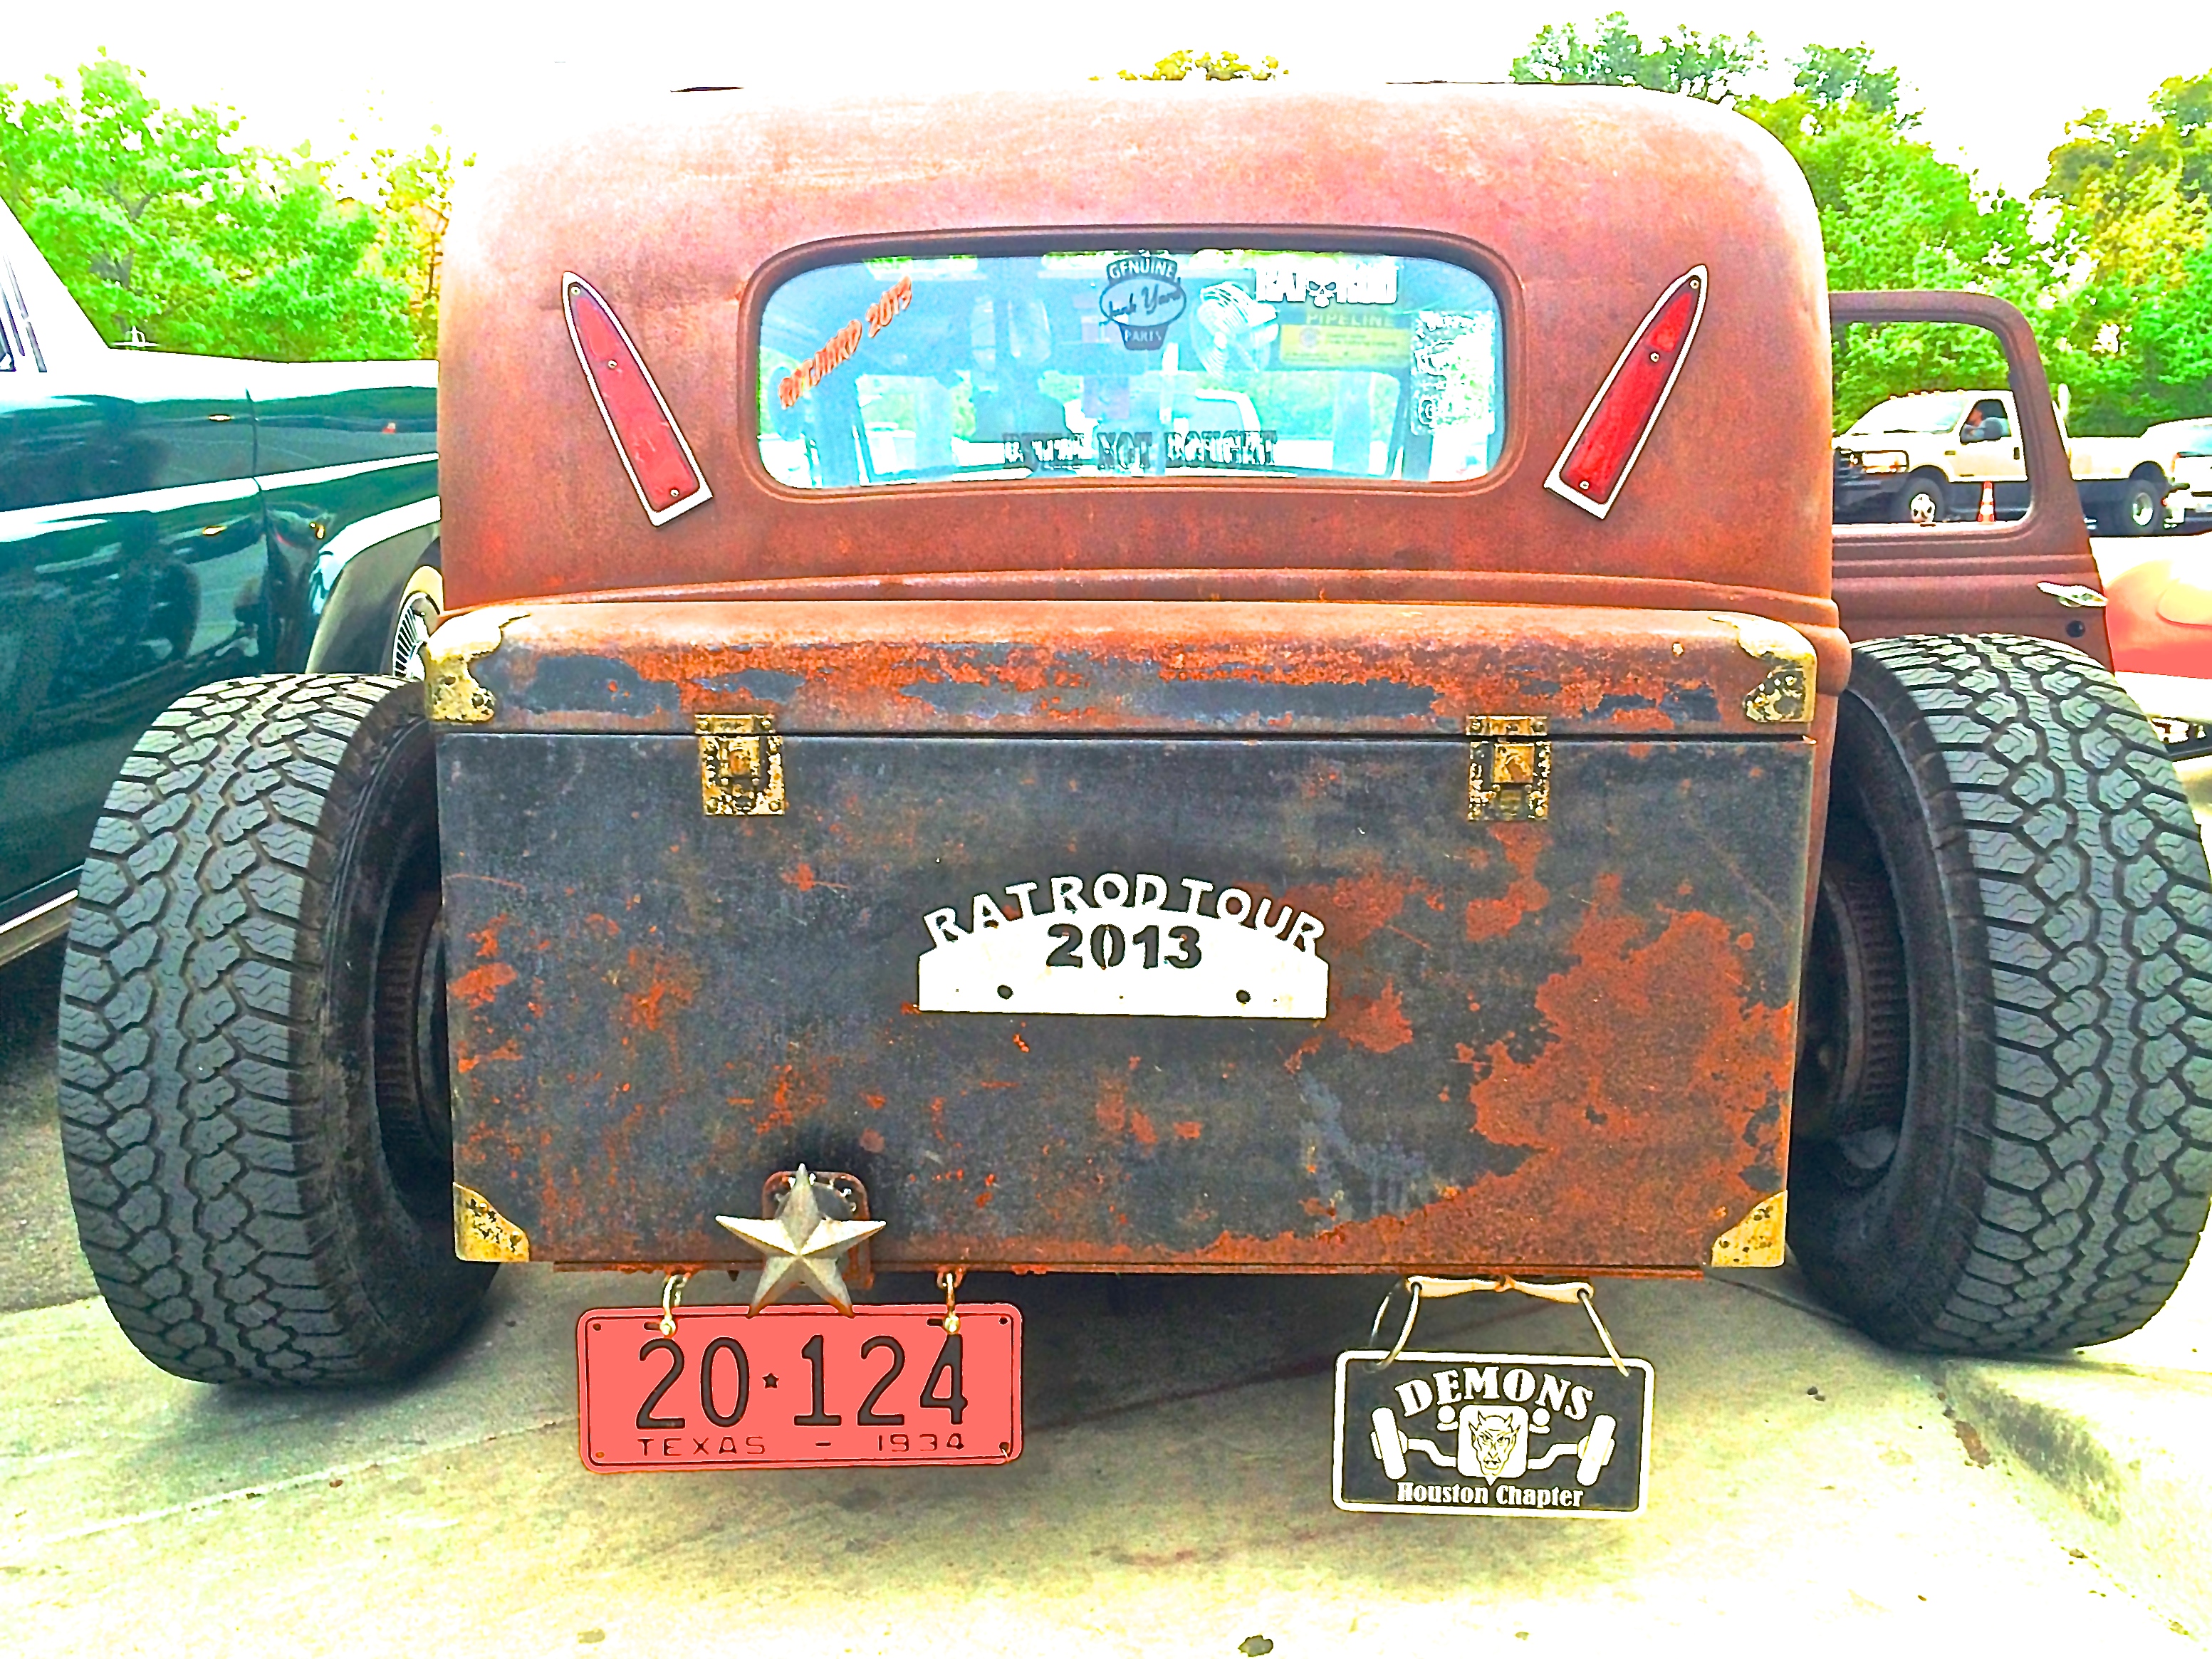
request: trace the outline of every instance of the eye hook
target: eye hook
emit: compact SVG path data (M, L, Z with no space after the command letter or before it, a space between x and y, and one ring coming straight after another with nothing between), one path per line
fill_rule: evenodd
M1396 1340L1386 1355L1376 1363L1378 1367L1389 1365L1398 1359L1410 1340L1420 1308L1423 1292L1423 1280L1419 1275L1402 1279L1386 1292L1371 1324L1368 1345L1371 1348L1377 1340L1392 1297L1401 1286L1407 1289L1409 1295L1408 1310Z
M659 1328L662 1336L673 1337L677 1328L677 1309L680 1302L682 1293L692 1274L687 1270L672 1270L665 1277L662 1295L662 1315Z

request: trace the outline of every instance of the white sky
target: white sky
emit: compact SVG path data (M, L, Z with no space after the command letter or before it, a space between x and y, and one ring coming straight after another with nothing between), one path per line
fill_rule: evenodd
M592 100L695 83L871 88L1056 84L1144 64L1180 46L1277 55L1303 85L1367 83L1392 79L1498 79L1545 21L1589 21L1613 1L1507 6L1473 0L1407 0L1373 8L1333 0L1273 0L1255 8L1174 9L1198 21L1152 21L1153 8L1127 1L813 0L770 6L756 0L623 0L586 5L573 0L444 0L409 7L275 0L94 0L73 5L21 0L0 30L0 78L33 92L47 73L67 73L100 47L145 70L157 97L234 107L254 142L286 149L307 139L325 155L370 142L419 143L435 122L464 149L496 149L504 134ZM1927 111L1923 136L1975 170L1985 188L2033 189L2067 121L2090 106L2140 116L2148 91L2164 76L2212 70L2212 4L2204 0L1953 3L1873 0L1830 9L1763 0L1622 3L1649 45L1678 21L1707 32L1758 32L1773 62L1761 91L1787 84L1779 63L1807 40L1867 45L1904 72L1909 104Z

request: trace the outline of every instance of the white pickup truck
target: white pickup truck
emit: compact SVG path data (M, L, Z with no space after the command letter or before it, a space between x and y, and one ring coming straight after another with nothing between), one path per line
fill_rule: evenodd
M2148 429L2144 441L2174 453L2171 475L2174 488L2166 499L2169 512L2178 516L2186 529L2212 528L2212 416L2163 423Z
M1986 491L1997 518L2018 518L2027 509L2028 487L2013 396L2002 390L1929 391L1889 398L1872 408L1836 441L1835 520L1930 524L1977 515ZM2083 512L2098 533L2107 536L2146 535L2179 520L2166 500L2176 485L2175 449L2148 433L2141 438L2066 438L2070 469ZM2062 398L2058 411L2063 434L2065 413Z

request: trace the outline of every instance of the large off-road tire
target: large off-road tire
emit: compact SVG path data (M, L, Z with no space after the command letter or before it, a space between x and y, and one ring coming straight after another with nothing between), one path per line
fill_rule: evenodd
M1825 867L1808 969L1790 1175L1789 1239L1816 1291L1875 1338L1899 1346L1986 1354L2056 1350L2111 1340L2143 1324L2173 1291L2204 1225L2212 1178L2212 883L2191 811L2157 734L2107 672L2070 647L2027 637L1899 637L1860 646L1841 703Z
M181 698L141 738L109 794L84 868L64 967L59 1090L65 1161L82 1245L114 1317L147 1358L175 1374L204 1382L338 1385L405 1375L453 1342L483 1295L492 1269L454 1258L437 908L439 873L432 744L418 684L359 676L282 676L221 682Z

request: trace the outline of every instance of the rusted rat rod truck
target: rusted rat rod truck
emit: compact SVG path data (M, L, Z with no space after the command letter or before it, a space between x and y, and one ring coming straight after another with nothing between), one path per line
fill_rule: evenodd
M60 1029L67 1159L87 1255L123 1329L159 1365L207 1381L335 1384L408 1372L455 1338L501 1261L672 1271L761 1265L734 1228L802 1167L823 1214L871 1224L873 1270L1668 1274L1796 1260L1822 1296L1886 1343L1991 1354L2100 1342L2139 1326L2170 1294L2204 1223L2212 1172L2212 897L2193 820L2157 736L2105 668L2069 644L2012 632L1848 641L1832 597L1829 307L1814 207L1784 151L1748 123L1689 100L1583 89L1429 87L1362 94L1115 86L1085 91L824 102L689 93L490 171L449 240L441 386L447 619L428 650L428 681L279 675L194 691L147 733L107 800L69 945ZM2081 521L2052 502L1994 531L1987 562L2089 572ZM1855 547L1881 601L1908 621L1930 532L1872 528Z

